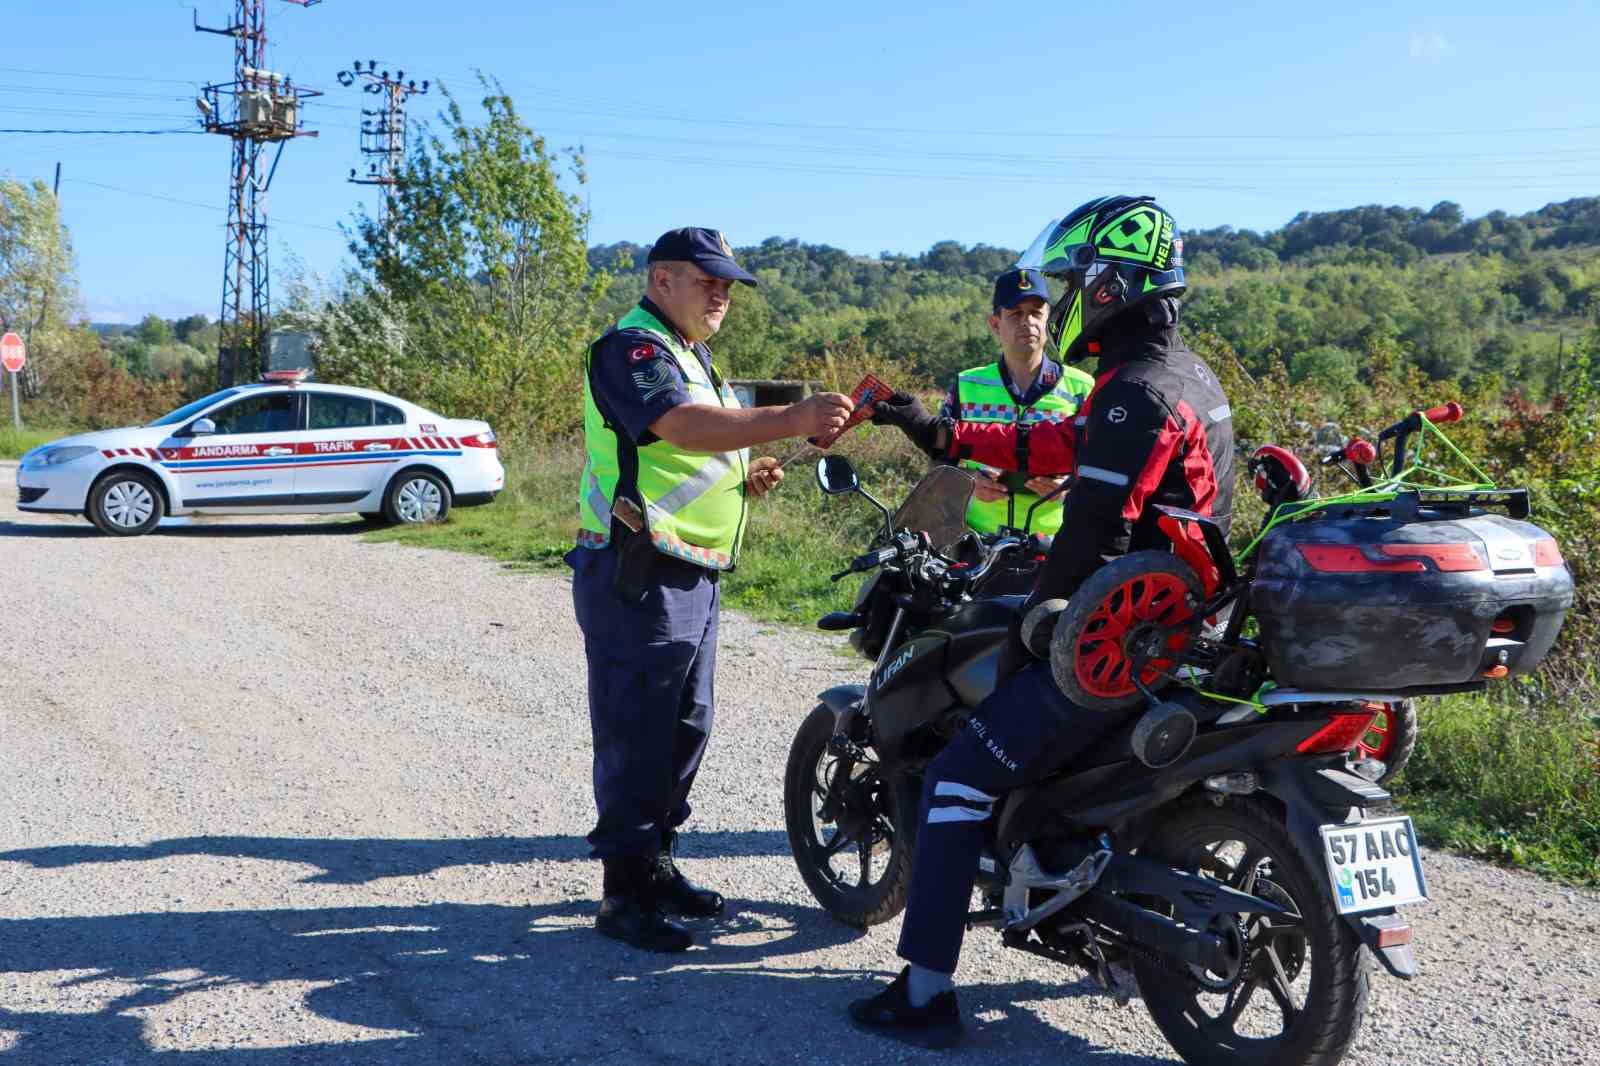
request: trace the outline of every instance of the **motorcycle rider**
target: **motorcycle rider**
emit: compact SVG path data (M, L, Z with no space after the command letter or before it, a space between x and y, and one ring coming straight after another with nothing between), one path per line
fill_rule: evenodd
M1073 471L1061 526L1027 605L1070 596L1104 562L1131 551L1169 546L1150 504L1174 505L1211 517L1228 529L1233 493L1233 439L1228 403L1213 372L1183 343L1177 328L1185 282L1179 237L1171 216L1150 197L1111 196L1089 201L1046 229L1022 261L1066 283L1048 319L1048 349L1064 364L1096 356L1095 388L1070 422L1019 424L955 422L930 414L911 395L899 394L875 407L874 422L898 427L934 458L966 459L1021 472ZM850 1005L850 1016L859 1026L923 1046L945 1046L961 1037L962 1027L953 982L985 827L1003 793L1056 771L1119 723L1119 716L1086 711L1071 703L1054 683L1048 664L1034 659L1015 641L1001 662L1001 681L960 734L931 762L926 770L913 874L897 953L909 963L889 986Z

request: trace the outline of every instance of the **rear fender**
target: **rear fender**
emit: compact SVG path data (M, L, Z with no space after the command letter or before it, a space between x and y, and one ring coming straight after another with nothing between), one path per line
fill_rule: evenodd
M1390 794L1379 786L1344 770L1342 764L1307 759L1284 762L1268 768L1260 775L1263 790L1283 804L1286 825L1299 846L1311 871L1320 881L1324 863L1319 829L1322 824L1353 821L1365 808L1389 802ZM1392 926L1406 924L1393 907L1382 910L1343 916L1347 923L1391 975L1408 980L1416 974L1415 957L1410 944L1379 947L1379 935Z

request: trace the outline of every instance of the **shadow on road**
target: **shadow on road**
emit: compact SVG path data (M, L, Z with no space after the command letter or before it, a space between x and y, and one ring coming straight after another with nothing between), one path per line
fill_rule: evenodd
M115 1063L134 1066L182 1061L187 1066L317 1066L381 1063L403 1066L544 1061L683 1062L871 1062L907 1058L903 1048L850 1029L842 1010L850 999L868 993L886 976L814 966L807 957L868 934L842 926L812 907L733 898L726 918L697 924L703 946L678 957L637 952L592 932L593 900L524 906L463 903L0 919L0 968L12 976L0 988L0 1064ZM58 848L0 854L0 859L52 866L202 852L315 862L343 882L440 868L451 863L581 858L587 848L579 838L434 841L309 841L218 837L161 842L146 848ZM1042 1061L1119 1066L1154 1066L1171 1060L1116 1053L1059 1030L1017 1001L1044 1002L1090 994L1076 971L1050 970L1063 983L1021 982L966 985L961 991L972 1033L957 1054L909 1053L929 1061ZM778 833L698 834L692 854L766 854L782 843ZM28 1010L20 994L28 974L51 974L55 987L29 990L40 1009Z
M369 532L378 527L359 521L337 522L284 522L278 523L198 521L181 518L166 520L148 536L160 537L225 538L247 538L289 536L345 536ZM53 521L35 522L0 520L0 538L101 538L105 536L86 521L76 524Z
M197 855L281 861L316 866L323 872L306 876L302 883L361 884L382 878L419 876L451 866L587 860L590 846L582 836L460 838L450 839L306 838L203 836L156 841L143 845L67 845L0 852L0 859L46 869L112 862L139 861ZM776 831L690 832L680 837L679 854L689 858L759 857L790 854L786 834Z

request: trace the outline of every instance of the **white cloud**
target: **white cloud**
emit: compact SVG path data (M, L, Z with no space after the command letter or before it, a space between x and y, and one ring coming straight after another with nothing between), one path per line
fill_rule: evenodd
M1414 32L1410 35L1408 52L1411 58L1430 61L1437 61L1454 52L1454 44L1436 29L1424 32Z

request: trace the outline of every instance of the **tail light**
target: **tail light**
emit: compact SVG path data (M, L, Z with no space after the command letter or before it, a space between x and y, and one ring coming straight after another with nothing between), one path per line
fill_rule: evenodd
M1535 566L1558 566L1563 564L1564 560L1556 541L1552 538L1544 538L1535 542L1533 551Z
M488 448L497 448L496 437L492 429L471 436L460 438L462 444L469 447Z
M1480 545L1467 543L1422 543L1418 544L1383 544L1370 546L1377 554L1362 546L1343 544L1301 544L1298 550L1313 569L1328 573L1425 572L1430 569L1445 572L1484 570L1489 568L1488 558Z
M1364 705L1358 710L1335 713L1328 723L1297 746L1297 752L1304 755L1331 754L1349 751L1367 732L1378 711L1370 705Z

